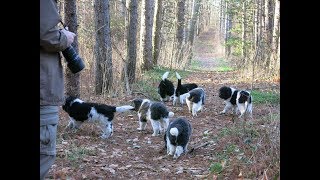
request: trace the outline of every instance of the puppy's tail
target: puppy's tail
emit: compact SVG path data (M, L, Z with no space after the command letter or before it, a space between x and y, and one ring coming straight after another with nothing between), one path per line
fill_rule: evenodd
M249 97L247 101L245 101L245 112L253 113L252 112L252 108L251 110L252 107L249 109L248 110L249 102L252 101L252 97L249 93Z
M162 77L162 79L163 81L168 78L169 72L170 71L168 71L164 73Z
M134 110L135 108L134 107L129 105L124 105L126 106L122 106L116 107L116 112L125 112L130 110Z
M176 74L177 79L181 79L181 77L178 73L177 71Z
M172 136L176 136L176 138L179 134L179 132L178 128L174 127L169 130L171 131L169 131Z
M178 86L181 86L181 77L176 71L176 76L178 80Z
M174 113L173 112L169 112L168 115L169 117L173 117L174 115Z

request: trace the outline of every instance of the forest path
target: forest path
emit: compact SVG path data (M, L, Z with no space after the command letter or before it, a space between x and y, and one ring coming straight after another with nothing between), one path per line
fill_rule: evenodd
M217 70L221 66L226 65L226 62L223 61L221 53L221 46L219 46L216 36L215 31L213 28L209 29L205 32L201 33L195 42L193 51L194 55L193 63L194 65L190 68L196 69L200 71L213 71Z
M69 119L66 113L62 109L58 128L57 149L57 158L55 163L49 173L49 179L142 179L213 179L209 169L212 163L224 163L218 161L229 146L236 147L240 149L247 148L243 141L243 137L230 137L225 134L239 125L240 121L232 115L220 115L218 114L224 107L223 101L218 97L218 89L223 85L231 85L240 88L245 88L249 85L243 83L239 84L234 83L234 72L230 71L219 72L212 70L220 65L215 59L217 56L214 46L214 33L210 30L200 35L199 39L195 44L195 58L199 63L200 67L197 71L193 71L186 77L182 77L182 83L196 83L205 89L206 95L206 99L203 111L199 113L197 117L193 117L188 111L186 105L180 106L172 106L172 102L165 102L169 110L175 113L174 118L180 117L184 117L189 120L193 127L193 133L190 140L189 149L200 145L208 142L208 144L180 157L176 161L164 151L164 143L163 136L153 137L151 125L149 121L145 131L138 131L138 122L136 112L116 113L114 120L114 132L111 138L104 140L99 138L100 132L96 124L85 124L76 132L67 132L63 130L67 124ZM232 152L225 167L221 175L230 179L236 179L241 170L245 173L252 169L252 165L239 164L237 160L239 154L247 157L239 152ZM137 95L120 98L107 98L101 102L108 104L127 104ZM257 118L264 116L270 111L262 106L254 106L253 116ZM257 174L264 170L265 167L253 164ZM84 97L84 99L89 99L89 97Z

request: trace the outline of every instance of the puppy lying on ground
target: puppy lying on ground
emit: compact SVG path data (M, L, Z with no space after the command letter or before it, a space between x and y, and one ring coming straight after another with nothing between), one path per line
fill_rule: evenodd
M99 122L101 129L103 132L101 136L103 138L107 138L113 135L113 128L112 121L114 117L114 113L117 112L123 112L131 110L134 110L134 107L128 105L116 107L103 104L93 103L88 103L83 101L78 98L70 96L70 97L66 98L65 104L62 107L64 111L68 113L70 120L68 126L67 124L67 128L73 129L77 129L85 122L91 123L95 122Z
M135 111L139 112L138 113L139 122L139 126L138 130L145 130L148 119L150 121L153 129L153 133L152 136L158 136L161 132L163 127L164 131L164 133L168 126L169 122L169 118L174 116L174 112L169 112L164 104L160 102L155 102L151 101L148 99L142 99L138 98L133 100L134 105L135 107Z
M174 87L173 83L169 80L167 79L169 74L169 72L167 72L163 74L162 79L159 84L158 87L158 93L160 96L160 100L163 101L168 101L173 99L174 91Z
M252 97L249 91L239 90L236 89L231 87L224 86L219 89L219 97L223 99L226 104L223 111L222 111L218 114L223 114L227 112L228 110L233 108L233 113L236 114L238 109L240 112L239 118L246 114L249 114L252 119Z
M174 158L178 158L182 153L188 152L187 148L190 138L192 131L192 127L190 123L186 119L182 118L177 118L170 123L166 132L164 136L165 146L168 155L174 155L173 159Z
M193 89L187 93L186 94L186 101L189 111L190 112L191 112L193 116L197 116L197 112L202 110L204 104L205 98L205 90L204 92L203 88L196 88L194 89Z

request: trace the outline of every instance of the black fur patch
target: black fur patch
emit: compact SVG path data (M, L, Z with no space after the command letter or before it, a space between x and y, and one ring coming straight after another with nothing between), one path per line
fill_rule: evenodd
M230 102L232 105L236 105L236 101L238 90L235 90L232 95L231 100L230 98Z
M165 142L165 146L167 149L166 145L167 143L166 138L168 135L171 144L175 146L182 146L184 150L186 146L189 141L192 131L192 127L191 125L186 119L182 118L178 118L174 120L173 120L169 125L164 137ZM174 127L178 129L179 133L178 136L172 136L170 133L170 129Z
M162 118L168 118L168 116L169 112L164 104L160 102L155 102L153 103L152 103L150 107L151 115L151 119L156 120L160 120Z
M225 100L231 97L232 93L232 91L230 87L229 87L224 86L220 88L219 91L219 97Z
M134 105L134 107L135 109L133 110L138 112L140 108L141 104L143 100L144 99L134 99L133 101Z
M160 94L161 98L165 98L167 96L172 96L174 93L174 86L172 82L166 79L165 80L161 80L161 81L158 86L158 93Z
M178 79L178 84L175 92L175 96L178 97L181 95L186 93L193 89L197 88L198 86L197 84L193 83L185 84L181 84L181 79Z
M197 89L193 89L189 92L190 96L187 98L192 102L197 103L201 100L202 100L202 104L204 104L204 98L205 94L203 93L205 93L203 89L199 88L195 88Z
M240 95L239 100L238 98L239 103L245 103L247 100L250 104L251 102L251 98L249 93L245 91L240 91Z
M148 102L144 102L140 107L139 111L137 112L141 113L140 120L142 122L147 122L146 115L147 112L150 106L150 103Z

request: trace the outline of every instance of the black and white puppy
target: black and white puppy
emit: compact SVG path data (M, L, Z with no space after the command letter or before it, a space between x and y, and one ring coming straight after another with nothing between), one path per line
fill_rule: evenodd
M185 103L185 95L184 97L185 93L186 93L193 89L198 87L198 85L194 83L181 84L181 77L176 71L176 76L178 80L178 83L174 93L173 104L174 106L176 103L177 99L179 99L181 105Z
M169 80L167 79L169 74L169 72L165 72L162 77L162 79L159 84L158 87L158 93L160 96L160 100L163 101L165 100L168 101L167 97L168 98L169 96L169 100L172 100L173 99L174 91L174 87L173 83Z
M187 93L186 94L186 103L188 107L190 113L191 111L192 115L193 116L197 116L197 112L202 110L205 100L206 94L205 96L205 92L203 88L197 88L193 89Z
M85 122L91 123L95 122L99 122L100 124L101 129L103 132L101 136L103 138L107 138L113 135L113 128L112 121L114 117L114 113L117 112L123 112L131 110L134 110L134 107L128 105L116 107L103 104L93 103L84 102L78 98L70 96L71 97L67 97L65 103L62 107L64 111L68 113L70 120L68 126L67 124L67 128L73 129L77 129L80 128L81 124Z
M247 113L250 114L251 119L252 117L252 97L249 91L239 90L236 89L231 87L224 86L219 89L219 97L223 99L226 104L223 111L222 111L218 114L223 114L227 112L228 110L233 108L235 115L237 112L238 109L240 111L240 115L239 118L240 118L245 114Z
M164 136L165 146L168 155L174 155L173 159L174 158L178 158L182 153L188 152L187 148L192 132L192 127L188 120L187 120L183 118L177 118L170 123L166 132Z
M145 130L147 122L148 121L150 121L153 129L153 133L152 136L158 136L161 132L163 127L164 132L165 132L168 126L169 122L169 118L174 116L174 112L169 112L166 107L162 102L157 102L151 101L148 99L142 99L138 98L133 100L135 108L135 109L138 113L139 122L139 126L138 130Z

